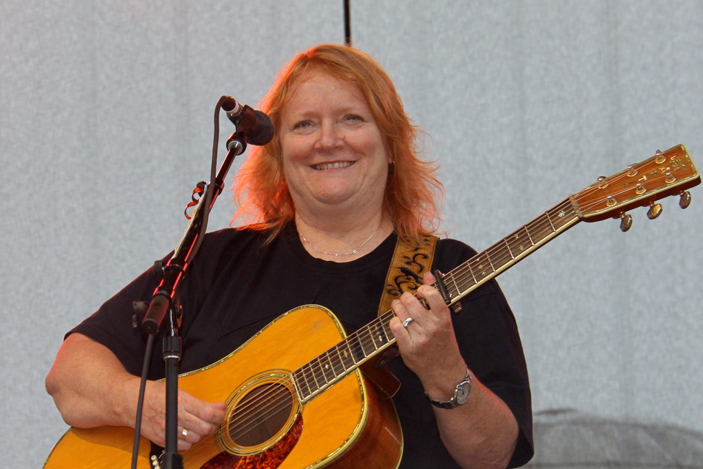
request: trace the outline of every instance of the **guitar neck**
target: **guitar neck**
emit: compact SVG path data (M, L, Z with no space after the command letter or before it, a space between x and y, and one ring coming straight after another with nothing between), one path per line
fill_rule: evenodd
M443 282L446 287L450 300L449 304L454 304L480 286L508 269L580 221L579 212L575 209L576 205L570 197L565 200L500 241L470 259L443 276ZM296 370L292 374L302 403L310 400L355 370L361 365L396 342L388 324L395 315L392 311L388 311L367 325L349 335L346 339Z
M491 279L499 275L579 222L581 215L571 197L569 197L508 236L499 241L443 276L443 282L451 299L450 304L454 304L471 292Z

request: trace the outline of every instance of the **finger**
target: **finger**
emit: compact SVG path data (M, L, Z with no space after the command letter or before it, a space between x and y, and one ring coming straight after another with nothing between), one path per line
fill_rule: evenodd
M186 427L179 425L177 434L179 439L192 443L199 441L199 435L195 432Z
M418 298L423 299L428 306L427 309L433 313L432 315L435 316L442 313L447 306L440 292L434 287L430 285L423 285L418 288Z
M192 432L191 432L186 428L179 426L178 429L178 436L177 449L180 451L184 451L190 449L195 442L199 441L196 435ZM192 441L187 441L190 439Z
M428 311L430 306L426 305L421 301L425 299L418 289L417 296L407 292L401 296L400 301L406 312L405 313L406 317L412 317L413 321L412 325L418 325L422 326L426 324L427 317L432 314ZM419 288L432 288L422 286Z
M188 430L189 434L186 440L192 443L199 441L204 436L214 433L223 419L226 407L226 403L209 403L196 398L186 392L181 390L179 393L179 424Z
M401 346L409 341L409 332L407 329L411 324L404 325L411 317L407 310L399 299L395 299L391 304L392 309L396 315L389 323L389 326L394 336Z

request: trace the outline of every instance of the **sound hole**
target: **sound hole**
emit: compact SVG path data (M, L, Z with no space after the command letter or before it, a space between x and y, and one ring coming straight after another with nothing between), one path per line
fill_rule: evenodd
M292 396L288 388L283 385L274 383L268 383L253 389L241 400L233 410L232 416L229 427L229 434L232 441L236 444L243 447L260 445L276 435L289 419L293 405Z

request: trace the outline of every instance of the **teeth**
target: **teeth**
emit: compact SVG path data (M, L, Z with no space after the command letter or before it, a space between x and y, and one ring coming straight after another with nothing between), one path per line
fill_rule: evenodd
M354 163L352 162L334 162L336 163L331 163L314 165L313 168L317 170L321 170L338 168L342 168L350 166Z

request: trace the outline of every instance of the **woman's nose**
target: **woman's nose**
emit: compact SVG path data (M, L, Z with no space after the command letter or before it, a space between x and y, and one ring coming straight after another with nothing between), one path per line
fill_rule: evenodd
M342 131L334 123L322 122L319 137L315 145L321 150L327 151L339 148L344 145L344 137Z

